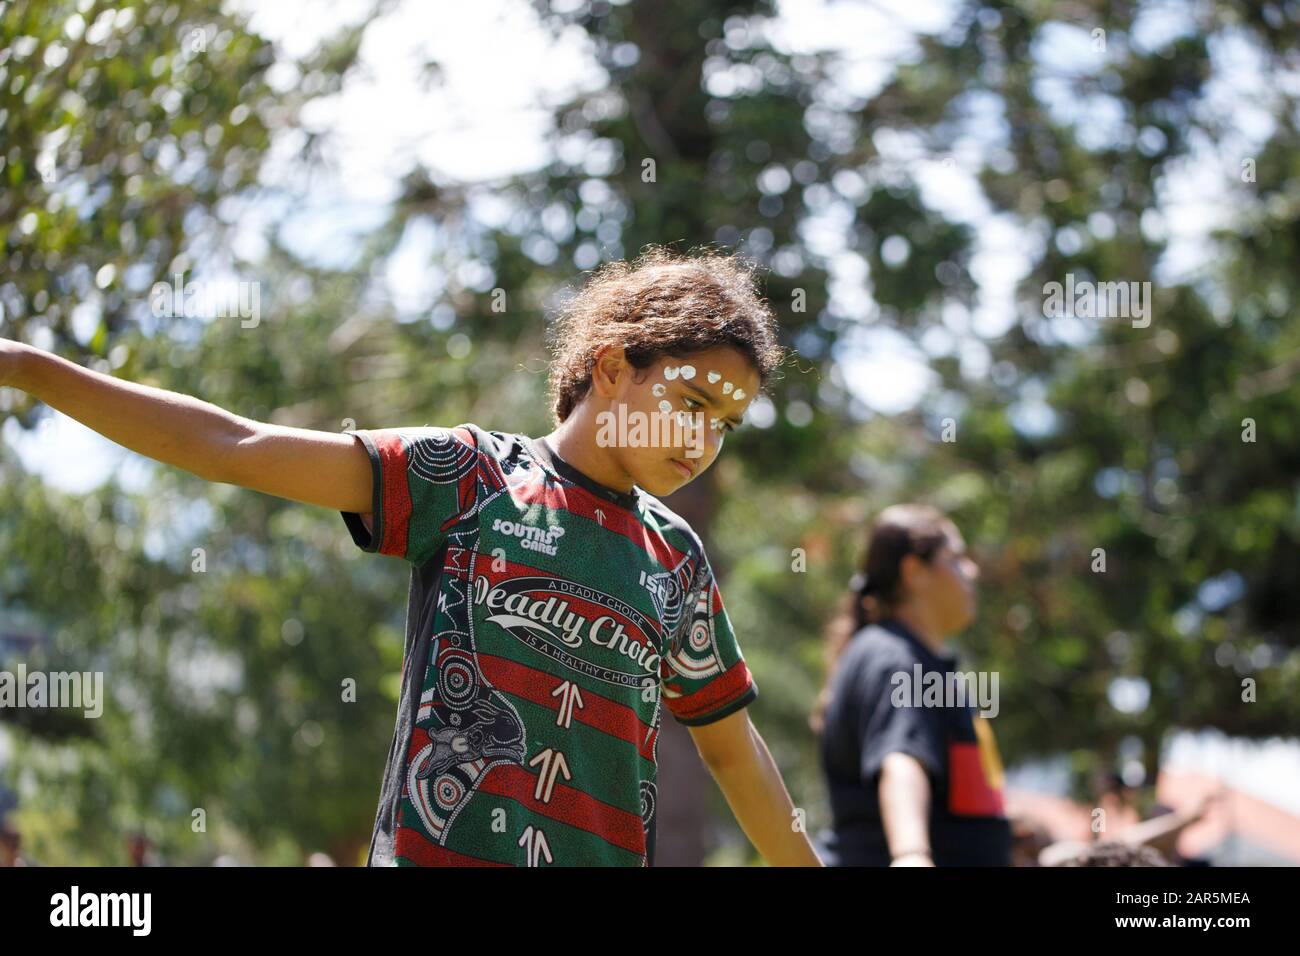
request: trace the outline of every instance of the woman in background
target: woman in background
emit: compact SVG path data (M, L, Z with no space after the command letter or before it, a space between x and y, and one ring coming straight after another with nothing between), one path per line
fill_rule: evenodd
M914 694L913 683L950 689L958 663L946 644L975 618L977 569L956 526L934 507L904 503L884 509L870 529L864 561L827 636L828 679L810 723L820 736L821 763L827 780L833 824L820 835L826 865L1002 866L1010 863L1011 834L1002 798L1002 769L988 718L977 716L969 696Z

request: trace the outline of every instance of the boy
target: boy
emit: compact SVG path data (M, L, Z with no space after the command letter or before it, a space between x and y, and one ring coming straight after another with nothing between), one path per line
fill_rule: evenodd
M744 709L757 692L735 639L700 541L686 523L657 500L704 471L780 359L771 313L753 293L749 273L726 256L683 259L653 249L635 265L611 263L563 310L551 380L557 429L540 440L476 426L389 428L341 435L253 422L186 396L118 381L28 347L0 341L0 384L16 385L124 446L202 477L340 511L356 545L412 564L400 705L369 853L369 865L651 865L654 856L657 735L663 707L687 727L745 832L770 864L819 865L771 756Z

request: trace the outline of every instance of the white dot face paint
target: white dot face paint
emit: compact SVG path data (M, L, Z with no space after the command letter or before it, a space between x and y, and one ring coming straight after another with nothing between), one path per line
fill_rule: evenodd
M690 380L694 378L696 373L694 366L687 365L680 368L680 375L683 380Z
M721 378L721 373L711 369L707 374L707 379L710 384L716 384Z
M666 400L659 401L658 407L662 413L667 414L672 411L672 406L670 402Z
M666 393L666 386L661 383L655 383L652 387L652 394L656 397L663 397Z
M724 395L728 395L733 391L734 387L733 383L729 382L725 382L723 386L722 391Z
M664 378L669 381L675 380L679 376L680 370L678 367L665 367L663 371Z
M739 401L744 398L746 393L741 389L736 389L732 397L734 400Z

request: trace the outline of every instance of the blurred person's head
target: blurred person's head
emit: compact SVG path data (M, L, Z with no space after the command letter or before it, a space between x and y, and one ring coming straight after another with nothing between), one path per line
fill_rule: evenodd
M1131 798L1135 792L1135 788L1129 785L1125 780L1122 774L1112 771L1101 774L1098 790L1100 795L1112 795L1120 799L1126 800Z
M0 867L13 867L19 865L20 861L21 838L19 833L7 822L0 825Z
M1010 821L1012 840L1012 866L1021 867L1035 867L1040 865L1039 854L1053 842L1046 827L1034 820L1021 816L1014 816Z
M1109 841L1102 841L1085 846L1060 859L1043 863L1049 865L1071 867L1167 867L1173 865L1156 850L1148 846Z
M1107 827L1113 829L1127 826L1140 821L1141 815L1139 811L1140 795L1139 789L1128 784L1119 773L1106 773L1102 778L1099 786L1098 807L1104 811Z
M726 437L736 427L783 359L773 312L754 289L755 266L728 255L709 251L687 258L653 245L635 262L615 261L600 267L562 309L555 324L550 386L556 425L596 431L619 420L644 422L658 415L668 435L653 443L643 440L605 442L607 470L597 477L614 487L629 489L634 484L659 497L671 493L701 475L713 463Z
M128 835L126 841L126 847L130 865L139 867L145 866L151 848L151 844L146 834L138 831Z
M884 509L869 528L863 558L826 636L827 682L812 718L812 726L819 730L829 695L830 677L839 658L851 638L864 627L893 617L925 639L940 642L965 628L974 619L977 603L975 584L979 568L966 553L965 543L955 524L938 509L922 504L897 504Z

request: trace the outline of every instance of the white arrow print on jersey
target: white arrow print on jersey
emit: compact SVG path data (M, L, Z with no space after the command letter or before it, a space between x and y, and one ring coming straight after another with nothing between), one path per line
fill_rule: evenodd
M570 728L575 706L580 709L584 707L584 703L578 685L566 680L555 689L551 695L562 698L557 717L557 726Z
M525 848L529 867L536 867L540 865L539 859L545 857L545 862L554 863L544 832L529 825L525 830L517 844Z
M572 779L567 763L562 752L547 748L536 755L529 763L529 767L536 766L539 762L543 765L538 775L534 798L549 804L557 775L562 772L566 781Z
M600 508L595 509L595 514L597 518L599 524L603 527L603 523L605 519L605 513Z

